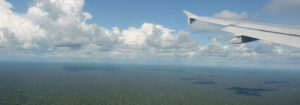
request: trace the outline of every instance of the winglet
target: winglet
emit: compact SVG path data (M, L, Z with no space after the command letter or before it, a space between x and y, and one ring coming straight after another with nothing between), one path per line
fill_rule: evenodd
M188 24L192 24L195 20L196 22L196 18L197 16L193 14L192 13L185 10L183 10L184 14L186 14L188 18Z

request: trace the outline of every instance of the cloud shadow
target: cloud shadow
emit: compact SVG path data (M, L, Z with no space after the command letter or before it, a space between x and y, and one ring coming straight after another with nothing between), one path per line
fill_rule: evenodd
M206 85L210 85L218 83L214 81L194 81L196 82L192 82L192 84L197 84Z
M204 80L200 78L183 78L180 80L184 80L188 81L192 80L190 81L195 80Z
M261 96L260 92L275 91L275 89L270 89L256 88L248 88L236 87L232 87L228 89L231 90L235 91L235 94L238 95L255 96Z
M105 71L116 71L115 67L107 65L99 66L94 66L84 65L80 65L78 66L65 66L62 68L66 71L73 72L88 71L94 71L98 70Z
M283 82L279 81L265 81L264 84L272 85L273 84L283 85L287 85L291 83L287 82Z

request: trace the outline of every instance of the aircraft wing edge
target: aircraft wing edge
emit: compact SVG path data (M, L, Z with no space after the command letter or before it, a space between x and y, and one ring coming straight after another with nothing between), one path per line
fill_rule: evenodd
M222 31L230 32L238 36L245 36L254 38L259 39L260 39L273 42L282 44L292 46L298 48L300 48L300 38L299 36L295 36L285 35L278 33L273 33L260 31L256 30L252 30L236 27L227 27L221 30L224 30Z
M182 12L187 15L188 19L188 24L191 24L196 20L217 24L221 25L226 26L223 30L223 31L230 32L235 34L239 40L240 41L234 41L233 40L234 44L251 42L251 41L255 41L256 39L260 39L269 41L286 45L292 46L298 48L300 48L300 30L298 29L292 29L275 27L266 25L262 25L248 22L246 22L231 20L217 18L211 17L200 17L192 13L185 10ZM243 41L244 39L249 41Z

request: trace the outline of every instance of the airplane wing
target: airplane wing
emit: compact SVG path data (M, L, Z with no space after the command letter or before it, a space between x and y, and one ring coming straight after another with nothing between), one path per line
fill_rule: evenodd
M257 23L241 21L224 19L211 17L201 17L186 11L183 12L188 16L188 24L192 24L193 22L197 20L225 26L227 26L221 30L232 33L237 37L232 40L231 39L231 43L236 44L251 42L259 39L273 42L291 46L298 48L300 48L300 29L296 29L276 26L272 26L270 25Z

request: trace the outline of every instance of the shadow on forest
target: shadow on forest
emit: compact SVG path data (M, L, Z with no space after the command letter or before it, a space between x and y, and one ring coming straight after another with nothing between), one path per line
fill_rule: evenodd
M205 85L216 84L218 82L212 81L196 81L191 83L196 84L204 84Z
M273 84L286 85L291 84L289 82L285 82L275 81L267 81L263 83L265 84L269 84L269 85Z
M260 92L275 91L275 89L270 89L256 88L248 88L236 87L232 87L228 89L230 90L234 90L235 92L235 94L239 95L254 96L261 96L260 93Z
M90 66L86 65L88 66L64 66L63 69L70 72L74 72L87 71L93 71L97 70L106 71L114 71L118 69L115 69L115 67L107 65L99 66Z
M183 78L180 80L202 80L204 79L198 78Z

